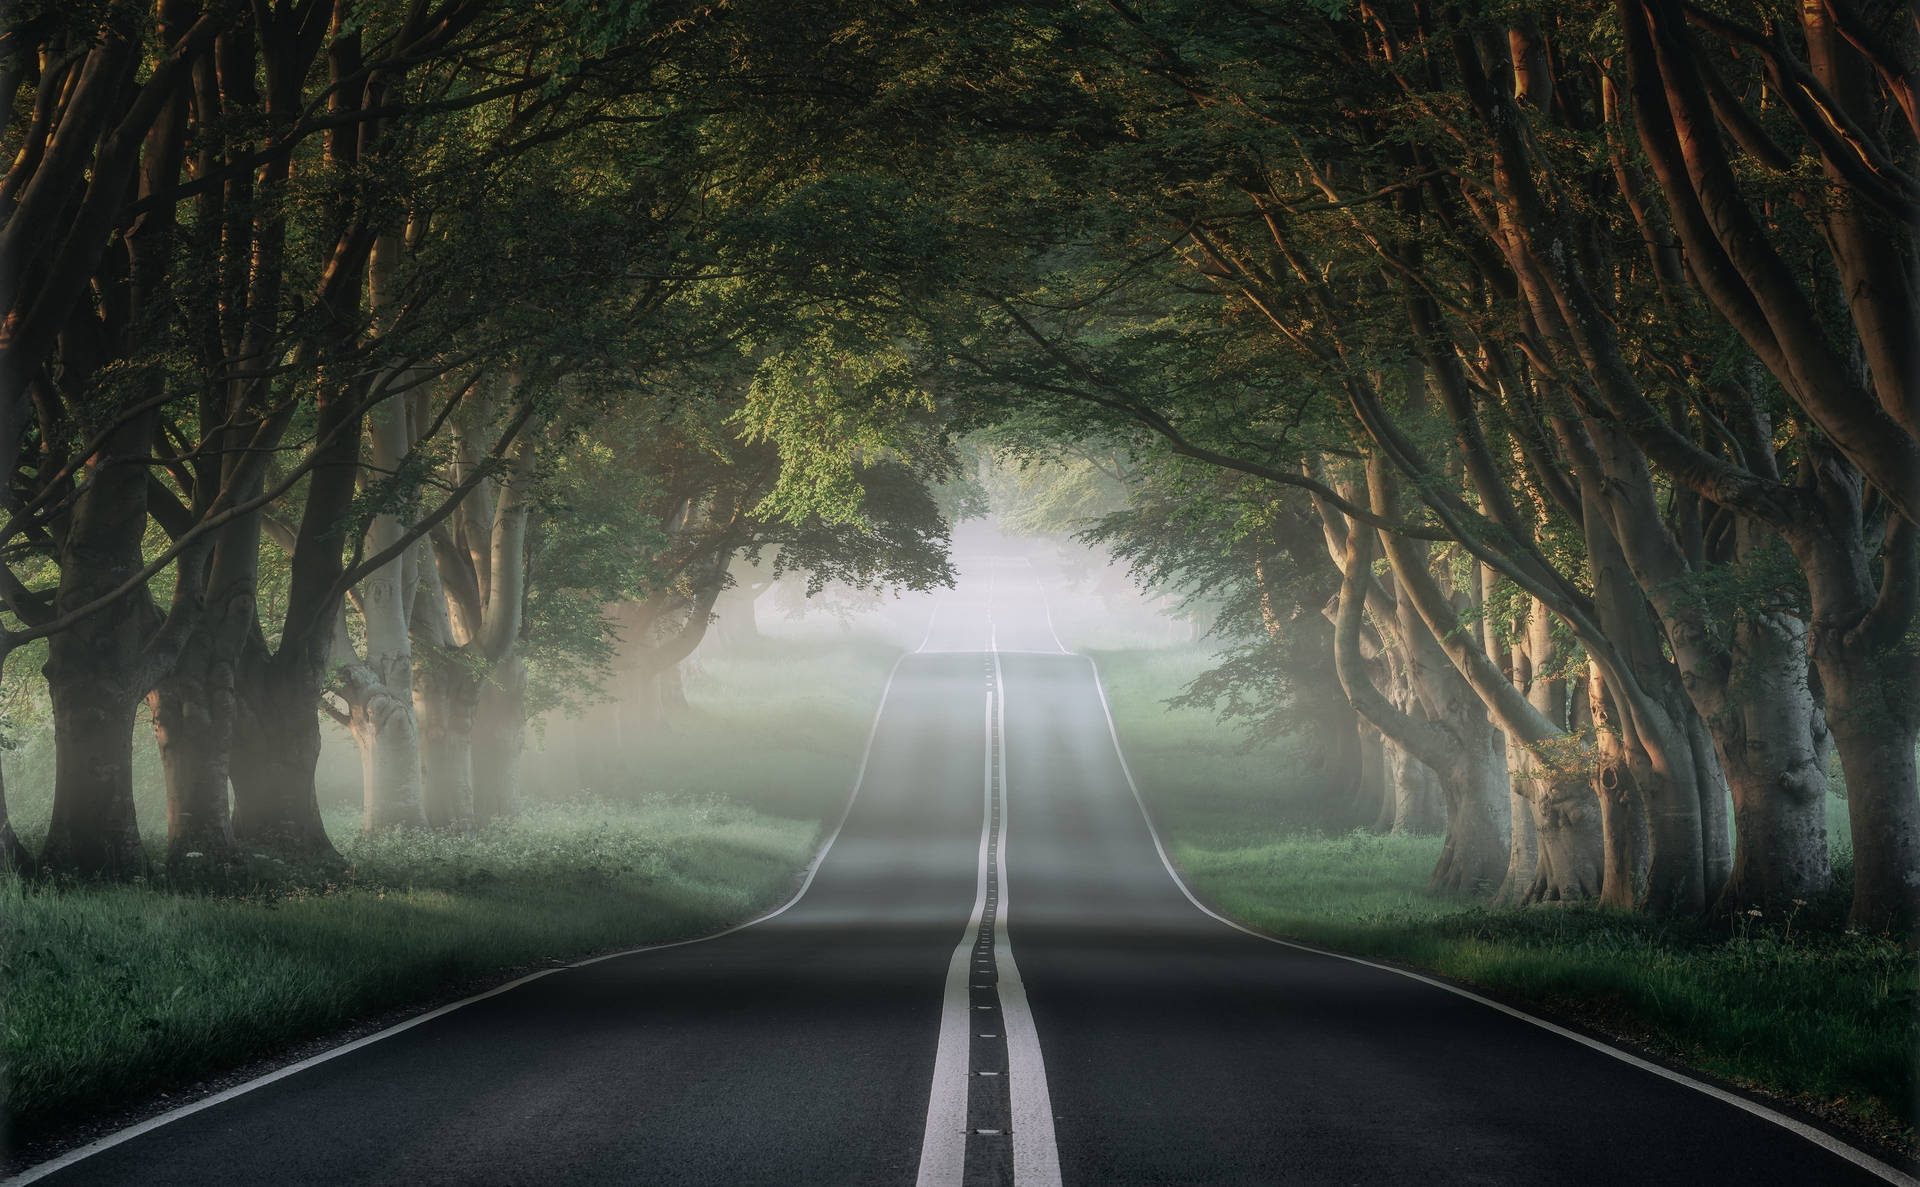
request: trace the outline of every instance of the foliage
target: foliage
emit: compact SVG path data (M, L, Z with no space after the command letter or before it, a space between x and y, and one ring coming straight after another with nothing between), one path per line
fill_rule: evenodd
M892 648L778 641L713 659L690 689L695 716L653 746L630 784L590 797L566 790L558 767L539 767L549 791L519 819L467 837L411 830L357 838L342 827L344 866L310 872L261 855L252 860L250 884L213 893L157 893L152 886L56 886L0 877L0 953L8 988L0 1012L14 1140L31 1141L135 1094L190 1083L369 1017L491 982L518 966L701 934L763 910L783 898L846 796ZM354 799L329 803L332 821L345 825L358 810ZM725 744L751 728L757 748Z
M1589 907L1490 909L1432 897L1425 890L1441 838L1326 832L1317 827L1311 773L1271 750L1229 762L1222 726L1194 711L1167 713L1157 704L1200 657L1117 651L1100 658L1127 756L1180 871L1203 901L1268 933L1429 971L1552 1015L1562 1016L1803 1107L1904 1149L1916 1144L1911 1119L1920 1099L1911 1053L1920 1037L1920 957L1896 940L1844 930L1845 895L1773 915L1740 915L1719 924L1653 920ZM1850 857L1841 828L1836 858Z

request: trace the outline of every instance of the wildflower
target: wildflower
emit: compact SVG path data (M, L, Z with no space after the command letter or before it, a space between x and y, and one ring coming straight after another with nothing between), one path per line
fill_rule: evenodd
M1763 916L1763 911L1757 908L1751 908L1746 911L1746 914L1753 917L1759 917Z

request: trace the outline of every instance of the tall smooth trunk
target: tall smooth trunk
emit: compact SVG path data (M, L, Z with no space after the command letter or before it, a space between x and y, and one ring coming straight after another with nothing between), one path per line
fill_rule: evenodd
M1776 912L1826 891L1831 879L1826 813L1827 779L1815 739L1817 709L1808 681L1805 622L1791 613L1758 611L1747 614L1736 628L1735 684L1743 691L1728 704L1721 758L1733 796L1736 839L1733 867L1717 906L1723 911L1753 908Z
M56 763L53 812L41 862L53 872L128 880L146 870L133 797L132 737L136 708L150 686L163 621L144 587L50 637L44 673L53 709ZM59 559L58 611L75 610L114 590L141 569L148 475L143 464L119 459L147 457L157 430L157 413L132 418L112 435L111 443L88 467L87 483L70 513ZM179 571L190 576L197 558L183 556Z
M1399 742L1383 736L1384 771L1392 806L1391 833L1395 835L1425 835L1444 831L1447 819L1445 801L1436 772ZM1410 661L1400 659L1388 665L1393 685L1387 699L1412 718L1425 721L1429 716L1413 688L1409 675Z
M1684 721L1694 772L1694 785L1699 807L1698 811L1704 903L1709 904L1717 901L1730 877L1733 865L1732 846L1729 823L1729 806L1731 799L1728 777L1717 746L1713 728L1695 711L1686 714Z
M348 725L360 754L363 779L363 829L370 834L397 827L425 827L419 737L410 690L404 698L393 691L391 684L367 664L352 664L343 672L342 693L349 706Z
M1858 928L1907 933L1920 924L1920 785L1916 781L1915 744L1920 731L1920 659L1911 640L1914 618L1911 606L1889 615L1876 583L1856 525L1862 521L1858 476L1831 463L1820 474L1820 513L1787 538L1808 577L1813 612L1808 645L1824 697L1824 716L1845 775L1854 864L1850 921ZM1889 525L1882 561L1890 581L1904 568L1906 581L1915 580L1914 527L1896 522Z
M1396 798L1386 773L1385 740L1377 728L1362 719L1358 732L1360 751L1361 783L1363 802L1372 803L1374 818L1370 831L1376 834L1389 834L1394 827Z
M511 655L497 666L480 688L473 729L474 813L476 825L517 816L521 808L521 768L527 732L524 665L517 655Z
M1598 898L1602 892L1604 848L1600 807L1592 782L1591 755L1569 736L1544 753L1524 755L1526 762L1510 768L1524 774L1516 779L1516 788L1524 788L1527 813L1535 828L1537 861L1533 881L1520 899L1524 903L1581 901ZM1550 613L1544 603L1532 600L1523 645L1517 649L1517 665L1524 668L1527 701L1555 725L1568 725L1578 716L1566 678L1557 674L1559 655Z
M53 808L40 863L53 872L127 881L148 869L136 816L132 790L132 743L138 697L128 693L120 679L59 668L48 673L55 737L55 783Z
M234 697L232 688L215 682L173 675L163 679L146 697L166 784L168 837L167 864L171 871L211 867L231 861L236 855L229 802L229 753L234 727Z
M1363 763L1357 715L1352 715L1336 729L1334 739L1316 761L1321 763L1332 800L1329 806L1330 813L1336 814L1345 827L1370 827L1378 813L1379 789L1367 783ZM1332 692L1340 698L1337 704L1346 705L1336 685Z
M1844 640L1816 631L1814 654L1826 700L1825 712L1846 780L1848 814L1854 861L1851 923L1864 929L1906 931L1920 921L1920 786L1916 783L1915 746L1920 730L1920 698L1888 671L1911 665L1895 665L1847 647Z
M1491 894L1499 888L1506 870L1508 822L1505 813L1509 785L1502 736L1486 722L1483 708L1476 702L1458 705L1452 728L1468 753L1459 770L1446 772L1439 780L1447 811L1443 852L1429 883L1429 890L1442 893Z
M1444 831L1446 820L1445 803L1432 770L1390 738L1383 741L1384 772L1392 807L1391 823L1388 831L1395 835L1428 835Z
M349 705L349 727L361 752L363 775L363 826L370 832L397 826L425 827L419 728L414 708L412 647L409 632L409 614L416 591L420 548L405 549L361 581L359 606L366 637L366 662L347 665L342 693ZM411 437L404 400L390 399L369 416L372 461L381 469L396 469L408 454ZM403 540L405 528L393 514L375 514L366 533L367 552L380 553Z
M1586 533L1595 586L1594 603L1601 628L1614 643L1640 691L1610 690L1606 701L1612 712L1602 750L1602 795L1626 786L1637 797L1646 828L1646 881L1636 905L1653 914L1701 915L1707 904L1702 828L1702 795L1687 718L1697 716L1680 685L1680 677L1663 652L1653 614L1603 513L1598 494L1587 499ZM1609 860L1609 880L1618 873Z
M478 680L452 662L416 666L413 684L414 710L419 732L423 809L428 826L438 829L467 832L474 824L474 787L473 738L476 706L479 695Z
M324 665L298 662L301 657L291 652L269 659L260 645L239 668L236 727L228 765L233 795L233 829L236 840L250 849L260 848L297 861L336 862L340 856L328 837L319 810L315 775L322 744L318 707L322 690Z
M1509 794L1509 823L1507 872L1495 899L1503 904L1520 904L1532 888L1540 864L1539 841L1531 803L1518 789L1518 780ZM1515 753L1515 748L1510 742L1508 763L1510 771L1518 766L1521 756Z
M1833 677L1822 668L1829 692L1829 720L1847 780L1849 828L1853 846L1854 872L1850 923L1864 929L1908 933L1920 917L1920 790L1917 785L1914 758L1917 730L1911 711L1891 715L1901 720L1874 722L1880 714L1871 706L1856 709L1858 689L1845 690L1836 698ZM1879 692L1878 681L1865 680L1871 691ZM1838 721L1834 719L1836 699L1841 702Z
M1597 665L1591 667L1588 686L1596 749L1593 783L1599 809L1602 842L1600 903L1619 910L1633 910L1638 903L1646 880L1648 845L1645 801L1637 783L1618 715L1603 675Z

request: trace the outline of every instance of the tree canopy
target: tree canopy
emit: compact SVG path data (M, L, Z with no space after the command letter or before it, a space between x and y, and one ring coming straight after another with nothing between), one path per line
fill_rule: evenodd
M1827 886L1824 801L1836 752L1851 813L1853 919L1865 927L1911 924L1919 881L1920 358L1915 343L1920 151L1912 14L1890 0L1594 0L1573 5L1193 2L844 4L152 3L13 6L0 53L11 104L0 204L0 594L7 651L43 641L60 768L45 851L10 862L125 877L142 864L128 786L135 706L148 703L167 770L173 861L250 841L324 858L330 847L311 804L321 713L350 725L367 758L366 824L459 827L514 810L513 761L530 712L592 696L553 675L581 665L653 680L697 645L735 565L916 589L947 581L947 514L970 507L980 457L1048 459L1047 481L997 492L1026 530L1080 531L1214 614L1225 661L1192 692L1275 731L1311 721L1353 820L1448 832L1435 889L1692 914L1781 904ZM512 752L474 759L479 735Z

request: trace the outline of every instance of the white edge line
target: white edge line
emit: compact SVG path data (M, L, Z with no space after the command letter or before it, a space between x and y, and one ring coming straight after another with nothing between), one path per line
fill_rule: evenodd
M0 1187L23 1187L149 1132L374 1043L387 1039L464 1007L507 992L548 975L623 957L715 940L771 920L791 909L806 894L823 862L844 828L858 797L870 759L878 727L899 668L910 653L901 654L891 668L868 733L862 758L843 812L814 857L794 894L778 907L758 917L704 936L622 950L537 971L486 991L437 1008L380 1031L313 1056L108 1135L0 1181Z
M937 594L934 603L930 611L927 627L919 646L914 649L914 653L920 653L924 652L933 632L933 628L943 601Z
M951 958L943 991L941 1019L919 1165L916 1178L916 1187L934 1187L960 1183L964 1178L971 1042L971 954L984 919L988 880L988 867L992 822L992 732L993 692L987 693L985 704L986 775L983 784L982 824L977 863L976 897L967 927Z
M1059 653L1069 655L1076 654L1065 648L1057 633L1051 612L1050 599L1046 591L1044 583L1040 579L1036 568L1034 574L1036 585L1040 592L1044 611L1050 634L1053 638ZM1030 569L1035 569L1030 558L1024 558Z
M1747 1098L1683 1074L1511 1006L1426 975L1359 957L1268 935L1219 914L1197 898L1174 867L1125 758L1095 660L1081 655L1090 665L1115 752L1162 864L1175 884L1196 909L1227 926L1266 942L1374 968L1429 985L1525 1022L1640 1069L1733 1106L1780 1127L1881 1178L1902 1187L1920 1187L1920 1180L1825 1132Z
M1012 950L1009 920L1009 881L1010 789L1007 773L1006 688L998 651L994 655L995 687L998 701L1000 833L998 856L999 882L996 915L995 956L999 977L998 989L1007 1051L1014 1184L1038 1187L1059 1187L1062 1181L1051 1100L1036 1026Z

